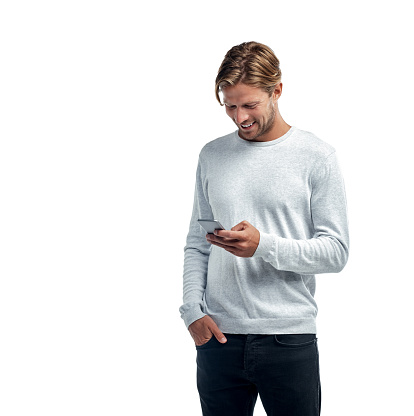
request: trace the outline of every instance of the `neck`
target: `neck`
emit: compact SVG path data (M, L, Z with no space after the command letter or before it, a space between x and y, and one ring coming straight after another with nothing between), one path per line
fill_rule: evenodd
M271 141L275 140L281 137L288 132L291 126L286 123L283 119L279 111L277 104L275 106L275 115L273 124L270 130L264 134L253 141L258 141L262 142Z
M291 127L291 126L286 123L282 117L280 113L278 108L276 108L276 111L274 123L272 128L266 136L269 138L265 141L275 140L281 137L288 132Z

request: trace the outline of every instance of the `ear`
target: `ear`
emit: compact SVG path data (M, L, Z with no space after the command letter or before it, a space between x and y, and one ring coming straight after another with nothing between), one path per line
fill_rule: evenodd
M279 83L275 88L273 92L272 96L273 102L274 100L275 104L280 97L282 93L283 84L281 83Z

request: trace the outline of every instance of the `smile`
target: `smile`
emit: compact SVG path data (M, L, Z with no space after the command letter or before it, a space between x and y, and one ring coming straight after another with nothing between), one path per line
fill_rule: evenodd
M241 124L241 126L243 129L247 129L251 127L252 127L255 122L250 123L252 124L246 125Z

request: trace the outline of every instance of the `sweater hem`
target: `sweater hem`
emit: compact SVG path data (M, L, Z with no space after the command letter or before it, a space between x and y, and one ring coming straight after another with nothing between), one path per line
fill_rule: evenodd
M236 319L228 317L224 317L217 315L210 315L223 333L234 334L258 334L262 335L281 334L296 334L309 333L316 334L316 318L302 318L258 319Z

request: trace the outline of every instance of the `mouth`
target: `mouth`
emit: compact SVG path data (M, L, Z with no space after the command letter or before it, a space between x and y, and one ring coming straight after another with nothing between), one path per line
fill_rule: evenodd
M255 121L251 123L246 125L240 124L240 127L243 129L241 130L247 131L245 130L250 130L256 122Z

